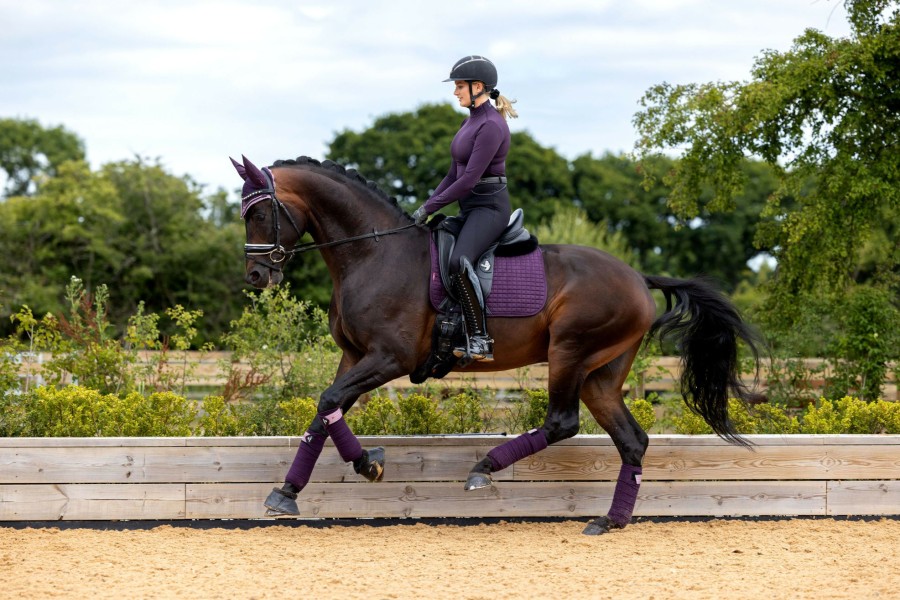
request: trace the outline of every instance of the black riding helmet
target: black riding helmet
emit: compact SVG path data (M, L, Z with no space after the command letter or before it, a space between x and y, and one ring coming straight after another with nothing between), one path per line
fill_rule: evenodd
M485 90L480 94L489 93L496 87L498 79L497 70L495 66L490 60L483 56L477 55L471 55L460 59L453 65L448 79L443 82L459 81L457 80L467 81L469 85L471 103L470 108L475 108L475 97L472 93L472 81L480 81L485 85Z

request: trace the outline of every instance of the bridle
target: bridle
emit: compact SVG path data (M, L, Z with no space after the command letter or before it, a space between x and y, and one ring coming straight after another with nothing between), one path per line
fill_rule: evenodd
M367 239L373 239L377 242L380 236L396 234L416 226L416 223L382 231L373 230L369 233L333 241L321 243L313 243L296 244L293 248L287 249L281 244L280 237L281 228L279 214L283 211L299 240L303 235L295 220L282 201L277 198L274 188L274 181L270 179L270 185L266 188L254 191L242 197L242 204L247 207L269 198L271 202L274 228L274 242L265 244L244 244L245 258L276 271L281 271L285 263L296 254L318 249L335 246Z

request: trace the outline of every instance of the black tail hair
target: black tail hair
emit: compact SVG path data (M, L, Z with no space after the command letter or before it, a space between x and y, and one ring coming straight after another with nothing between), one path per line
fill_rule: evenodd
M727 297L722 294L710 280L698 277L688 280L644 275L648 288L662 291L666 299L666 311L651 326L650 335L659 335L660 340L673 336L680 350L683 369L681 379L682 396L688 407L703 418L718 435L729 442L746 446L751 444L736 431L728 415L728 400L731 395L747 402L750 392L739 378L738 339L743 340L753 353L758 373L760 338L743 320L736 308Z

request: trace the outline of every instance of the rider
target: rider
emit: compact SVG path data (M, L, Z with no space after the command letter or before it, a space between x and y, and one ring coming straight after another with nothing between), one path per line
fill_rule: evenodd
M465 119L450 146L452 162L449 172L428 200L412 214L417 223L424 223L431 214L456 200L459 204L459 218L464 221L450 260L452 291L462 306L467 337L467 347L454 348L456 357L468 356L475 360L493 361L493 342L487 331L483 297L472 263L498 238L506 227L511 213L504 162L510 146L510 134L506 119L518 117L511 102L496 89L498 77L495 65L483 56L473 55L462 58L453 65L447 82L455 82L455 95L461 106L469 108L469 116ZM496 109L488 99L496 101Z

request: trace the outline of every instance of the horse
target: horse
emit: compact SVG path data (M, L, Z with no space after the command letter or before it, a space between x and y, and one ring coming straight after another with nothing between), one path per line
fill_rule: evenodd
M641 481L642 461L650 440L624 404L623 386L640 346L651 335L674 339L680 350L683 372L680 382L685 403L708 423L716 434L734 444L750 445L734 428L728 416L728 398L749 399L750 393L739 377L738 344L744 341L759 366L758 337L727 298L706 278L679 279L641 274L617 258L599 250L579 245L541 245L547 290L545 306L534 316L511 318L488 317L488 330L495 340L494 362L472 362L461 369L467 372L506 370L547 362L549 404L543 425L497 446L471 469L464 489L471 490L493 485L491 474L579 432L579 400L612 439L622 461L609 512L590 521L582 533L600 535L630 524ZM244 181L241 212L246 225L246 282L259 289L281 283L285 263L296 253L319 250L332 279L333 291L328 314L330 331L342 353L333 383L321 393L316 416L304 436L282 487L273 489L265 503L269 515L287 516L300 514L296 502L329 435L343 459L370 482L383 478L384 448L363 449L342 417L362 395L417 370L432 352L432 333L437 314L429 301L430 229L416 223L395 201L353 169L304 157L279 161L261 170L244 156L242 163L230 159ZM659 317L651 290L662 291L667 308ZM299 244L306 232L314 241Z

